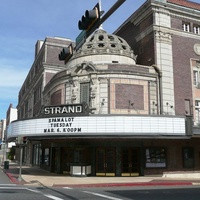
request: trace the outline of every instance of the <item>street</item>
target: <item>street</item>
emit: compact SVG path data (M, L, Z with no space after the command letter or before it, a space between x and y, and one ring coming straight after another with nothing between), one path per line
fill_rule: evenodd
M138 188L133 187L127 188L123 187L105 188L78 188L74 189L64 188L55 188L35 187L31 187L12 185L14 186L8 185L0 185L0 200L33 200L37 199L44 200L52 199L57 200L83 200L87 199L94 200L101 200L105 199L118 200L173 200L199 200L200 191L200 187L168 188Z
M9 179L5 173L1 169L0 176L0 200L33 200L37 199L44 200L51 200L49 199L58 200L84 200L88 199L93 200L101 200L105 199L118 200L168 200L199 200L200 192L200 186L154 186L124 187L78 187L80 188L59 187L32 186L27 185L13 184Z
M200 192L200 186L194 186L190 185L186 186L176 186L172 185L164 186L125 186L103 187L76 187L49 187L36 185L36 186L31 185L13 184L9 178L1 168L0 173L0 200L33 200L37 199L44 200L51 200L49 199L58 200L84 200L88 199L93 200L101 200L105 199L118 200L167 200L199 200Z

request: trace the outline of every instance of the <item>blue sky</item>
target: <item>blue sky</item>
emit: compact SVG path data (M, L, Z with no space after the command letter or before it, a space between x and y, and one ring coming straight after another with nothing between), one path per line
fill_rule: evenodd
M22 0L1 0L0 7L0 70L1 68L0 77L0 119L4 119L6 116L6 112L11 102L14 108L17 106L18 100L18 93L34 61L34 51L36 40L43 40L48 36L52 37L59 36L68 38L75 40L79 33L81 32L78 28L78 21L88 8L88 10L93 8L99 0ZM108 33L111 33L117 29L137 8L143 4L147 0L126 0L118 10L108 19L104 22L103 27ZM106 13L111 7L117 0L101 0L102 8Z

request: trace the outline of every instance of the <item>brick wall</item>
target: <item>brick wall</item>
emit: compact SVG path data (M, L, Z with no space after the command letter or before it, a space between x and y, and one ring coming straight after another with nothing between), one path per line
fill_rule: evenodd
M134 106L134 109L144 110L144 93L143 86L141 85L122 84L121 84L116 84L115 87L116 105L116 109L133 109ZM133 106L129 105L129 104L133 103Z
M194 44L198 42L199 41L191 38L187 38L179 36L174 35L172 39L173 41L173 47L172 45L173 53L173 58L174 78L174 84L175 98L175 102L176 114L179 115L184 115L185 113L185 99L190 99L191 103L192 101L192 83L191 76L192 78L191 72L190 59L193 58L197 57L193 50Z

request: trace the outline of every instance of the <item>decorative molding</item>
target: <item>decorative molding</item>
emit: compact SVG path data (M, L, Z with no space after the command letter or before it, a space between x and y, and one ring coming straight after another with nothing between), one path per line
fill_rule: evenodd
M163 14L170 16L170 11L166 9L159 7L154 7L153 6L152 11L156 13Z
M155 35L155 40L156 38L157 42L161 42L170 43L171 45L172 41L172 34L171 33L167 33L162 31L154 31Z
M193 48L194 48L194 52L198 55L200 55L200 44L198 43L196 43Z

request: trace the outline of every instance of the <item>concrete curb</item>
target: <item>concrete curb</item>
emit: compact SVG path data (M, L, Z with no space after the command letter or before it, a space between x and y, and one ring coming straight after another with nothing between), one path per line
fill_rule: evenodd
M55 176L50 173L47 173L40 170L39 171L34 168L27 168L23 170L24 173L21 181L18 180L18 171L17 167L13 167L13 168L7 170L3 169L2 170L8 177L11 181L12 183L22 185L37 187L37 186L44 187L61 187L76 188L109 187L143 187L147 186L151 187L162 186L190 186L194 185L199 186L200 184L200 179L171 179L173 178L168 179L161 177L144 177L136 179L129 179L129 176L126 180L125 178L121 179L117 178L115 179L111 179L103 177L102 178L98 177L90 178L92 177L81 179L79 180L78 178L70 177L66 177L68 179L67 183L65 177L62 176Z
M135 187L160 186L186 186L199 185L197 184L196 184L191 181L175 181L159 180L161 181L154 180L156 181L146 182L132 182L114 183L99 183L81 184L54 184L51 186L49 187L60 187L79 188L84 188L101 187ZM37 186L48 187L46 186L37 180L29 182L24 181L26 180L19 181L15 175L11 173L4 171L4 173L8 176L12 183L17 184L31 186Z
M19 180L14 176L10 173L8 173L4 171L4 173L8 176L12 183L17 184L21 184L21 182L19 182Z
M133 187L150 186L190 186L194 184L191 182L186 181L182 182L177 181L167 182L162 182L158 181L160 182L149 182L131 183L109 183L91 184L78 184L70 185L54 184L53 187L63 187L76 188L80 188L97 187Z

